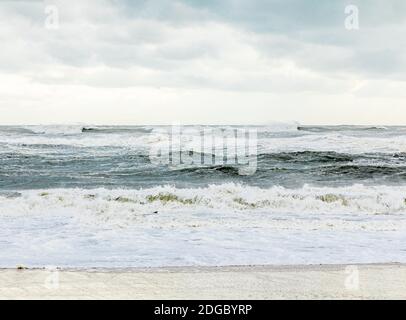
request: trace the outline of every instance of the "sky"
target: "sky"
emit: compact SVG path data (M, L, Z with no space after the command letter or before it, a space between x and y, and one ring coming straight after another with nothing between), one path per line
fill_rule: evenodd
M389 124L406 125L406 0L221 0L174 0L0 0L0 124L58 124L75 123L100 124L266 124L278 121L296 121L302 124Z

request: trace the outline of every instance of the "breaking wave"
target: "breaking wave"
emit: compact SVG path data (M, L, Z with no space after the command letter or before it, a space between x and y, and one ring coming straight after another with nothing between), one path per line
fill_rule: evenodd
M35 134L59 135L71 135L80 134L83 132L84 126L82 125L35 125L31 126L27 126L23 127L23 129L28 130Z
M332 214L392 215L406 215L406 187L372 186L355 185L348 187L315 187L307 185L298 189L291 189L280 187L263 188L230 183L199 188L177 188L169 185L143 189L72 189L29 190L17 192L0 192L0 212L4 215L26 214L28 212L44 212L66 208L79 215L86 212L107 219L115 219L124 215L133 216L178 211L196 212L203 208L205 212L215 211L248 213L266 212L270 215L277 213L294 213L298 215L315 214L327 215Z

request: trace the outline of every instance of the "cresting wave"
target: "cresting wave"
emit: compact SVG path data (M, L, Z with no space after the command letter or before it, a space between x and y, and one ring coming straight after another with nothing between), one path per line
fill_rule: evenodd
M333 152L355 154L361 154L373 152L382 153L402 153L406 152L406 136L374 138L364 137L352 137L333 135L323 137L317 136L304 136L288 138L258 138L258 149L260 153L298 152L311 151ZM0 136L0 146L4 147L31 146L36 146L40 145L45 146L102 147L144 148L156 144L167 143L167 136L158 134L146 134L136 136L132 134L111 134L107 135L63 136L52 137L48 136ZM185 150L195 150L192 144L185 143Z
M116 133L128 133L133 132L148 133L158 128L167 128L171 126L117 126L81 124L73 124L69 125L36 125L14 126L0 126L0 135L6 133L6 134L15 133L39 135L64 136L81 135L86 135L94 133L103 133L107 134ZM303 134L331 133L335 132L346 133L344 132L361 133L373 132L380 133L385 133L385 131L394 131L399 134L406 134L406 128L398 126L384 127L386 126L308 126L300 125L298 122L293 121L289 122L276 122L265 125L248 126L255 129L260 133L289 133L299 132ZM188 126L181 126L187 128L204 129L216 127L225 129L236 128L243 128L247 126L235 126L231 125L217 126L202 125Z
M34 134L68 135L92 133L95 132L99 133L103 132L107 133L118 132L125 132L137 130L149 132L157 127L167 127L165 126L109 126L97 125L73 124L71 125L35 125L19 126L13 127L15 130L23 132L30 132ZM252 126L258 129L259 132L292 132L297 131L318 133L323 132L341 132L350 131L354 132L373 131L384 131L392 129L402 132L406 131L404 127L366 126L304 126L295 121L289 122L275 122L264 125ZM201 126L192 126L200 129L211 127L211 126L199 125ZM219 126L225 128L230 128L241 127L243 126ZM7 129L11 129L10 125Z
M73 124L69 125L43 125L11 126L0 126L0 132L5 130L6 131L12 129L15 131L28 132L35 134L67 135L94 133L92 132L102 133L125 132L132 131L149 132L155 128L161 128L170 127L169 125L151 126L114 126L100 125L78 124ZM299 131L299 123L294 121L290 122L276 122L265 125L255 126L259 131L274 132L280 132ZM242 127L244 126L227 126L193 125L195 126L185 125L184 128L194 128L201 129L213 127L231 128Z
M395 215L406 215L406 187L371 186L355 185L348 187L337 187L333 188L305 186L299 189L289 189L281 187L262 188L231 183L219 185L212 185L200 188L177 188L168 185L142 189L106 189L102 188L89 190L75 189L30 190L15 192L8 192L4 191L0 193L0 212L4 215L10 215L57 210L61 208L71 209L76 213L89 212L93 214L113 218L124 213L138 215L158 213L164 211L182 211L193 212L197 210L250 213L265 211L271 215L275 213L295 213L299 215L314 214L332 214Z
M35 134L39 134L60 135L69 135L80 134L83 132L84 126L80 125L35 125L31 126L25 126L21 128Z

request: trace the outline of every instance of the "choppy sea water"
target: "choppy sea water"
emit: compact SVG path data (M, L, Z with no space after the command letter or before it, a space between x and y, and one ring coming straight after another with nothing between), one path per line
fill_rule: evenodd
M34 267L50 266L73 267L136 267L204 265L278 264L354 263L373 262L406 262L406 127L305 126L287 124L249 127L257 132L256 171L250 175L240 175L237 167L231 164L192 164L176 167L151 161L150 149L168 143L167 127L141 126L124 127L90 126L50 126L0 127L0 267L13 267L18 264ZM208 129L243 129L247 127L213 127L196 126L188 128L198 133ZM184 142L184 150L195 150L192 140Z

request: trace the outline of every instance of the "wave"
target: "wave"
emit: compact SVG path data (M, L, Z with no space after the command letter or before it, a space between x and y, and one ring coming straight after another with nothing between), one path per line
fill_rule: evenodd
M14 127L22 131L30 132L34 134L63 135L71 135L85 133L116 133L137 132L150 133L155 129L162 130L160 129L170 128L170 126L101 126L91 125L76 124L72 125L31 125L19 127ZM299 124L296 122L292 122L280 123L276 122L263 126L254 126L260 132L282 132L297 131ZM231 129L236 128L247 128L244 126L182 126L182 128L194 128L200 130L211 128Z
M341 175L350 175L354 178L356 177L364 179L371 176L394 175L401 175L404 177L406 174L406 166L398 167L394 167L379 165L345 165L341 166L336 166L322 169L323 173L326 175L340 174Z
M76 135L94 133L114 134L123 133L148 133L154 130L150 127L140 126L104 126L82 125L30 125L32 126L14 127L14 133L28 133L42 135L47 135L54 136L59 135L63 136L68 135ZM12 127L8 127L6 131L11 132Z
M262 188L230 183L199 188L176 188L168 185L141 189L53 189L0 192L0 267L12 267L20 263L34 268L49 265L64 267L139 267L199 265L301 264L340 263L405 262L404 248L406 227L406 186L399 187L354 185L347 188L318 188L307 185L302 188L288 189L280 187Z
M134 148L145 148L150 146L151 144L161 142L165 137L159 137L156 135L145 135L121 134L117 133L111 134L102 134L98 135L77 133L73 134L65 134L52 136L43 134L38 134L25 136L19 135L8 136L0 135L0 143L6 146L27 147L31 147L35 148L39 146L48 147L59 147L63 146L80 147L86 147L90 148L95 147ZM19 152L18 148L14 151Z
M301 126L299 125L297 129L299 130L297 131L314 132L318 133L321 132L339 132L348 131L352 132L361 131L382 131L389 130L389 127L383 126L360 126L344 125L322 126Z
M84 126L82 129L82 133L85 133L90 134L88 133L106 134L131 133L135 134L140 133L150 133L154 130L153 127L147 126Z
M80 134L83 132L84 126L82 125L34 125L30 126L24 126L23 129L28 130L32 133L37 134L58 135L73 135Z
M15 126L1 126L0 131L6 130L8 132L30 132L34 134L67 135L85 133L104 133L135 132L142 132L147 133L151 132L155 129L170 128L170 126L160 125L162 126L120 126L74 124L70 125L37 125ZM264 125L248 126L256 129L258 133L282 133L286 132L319 133L346 132L362 132L366 131L377 132L388 131L405 132L406 128L398 126L353 126L349 125L339 126L316 126L300 125L298 122L292 121L290 122L274 122ZM221 129L247 128L247 126L237 125L221 126L215 125L186 125L181 128L193 128L202 130L209 128L223 128Z
M385 153L393 154L406 152L406 138L404 134L400 134L395 136L377 136L373 135L365 136L355 136L337 133L332 133L328 134L317 134L288 137L278 137L266 139L259 139L258 143L260 151L264 153L297 152L311 151L318 152L332 152L352 154Z
M368 131L363 133L351 131L356 127L346 127L341 129L324 127L313 127L306 129L311 131L297 131L297 126L293 124L286 124L282 125L260 126L250 127L258 131L258 154L265 154L303 152L332 152L351 155L375 153L397 154L406 152L406 133L405 128L384 129L378 129L372 133ZM0 128L0 146L34 146L38 145L86 147L102 147L147 148L161 144L167 144L169 140L168 127L162 126L153 127L139 126L118 127L114 126L93 126L74 125L70 126L33 126ZM187 135L182 144L185 150L197 150L196 143L202 141L197 137ZM245 139L239 138L236 145L245 145ZM199 131L208 127L192 126ZM372 126L368 129L375 130ZM230 128L239 128L235 126ZM220 127L224 129L228 127Z
M258 126L259 130L259 132L285 132L298 131L300 127L300 126L299 122L293 121L289 121L291 122L272 122L268 124L262 126Z
M85 133L91 133L95 132L100 133L109 133L132 132L141 132L148 133L156 129L160 130L161 129L170 128L172 127L163 125L159 126L108 126L94 125L74 124L72 125L31 125L16 127L8 126L8 130L14 128L20 131L27 131L36 134L44 134L57 135L55 134L67 135ZM298 122L276 122L265 125L253 126L260 132L282 132L297 131L299 126ZM231 126L191 125L187 125L180 128L192 128L200 130L211 128L231 129L238 128L246 128L246 126L237 126L229 125Z
M317 187L306 185L298 189L289 189L277 186L266 189L258 187L229 183L199 188L177 188L169 185L143 189L70 189L30 190L15 192L0 193L0 212L5 215L27 214L27 207L32 212L57 212L62 208L71 212L76 215L89 214L95 218L99 217L103 220L130 219L149 214L153 214L177 212L238 212L245 213L265 212L270 215L280 213L294 213L299 216L314 215L329 215L336 214L347 215L356 214L373 216L378 215L406 215L406 186L399 187L354 185L347 187Z
M301 151L293 152L267 153L263 153L258 155L258 160L267 162L268 161L272 161L293 162L304 162L308 163L312 162L325 163L329 162L333 163L346 162L351 162L361 157L358 155L354 155L342 153L323 151L319 152L315 151Z

